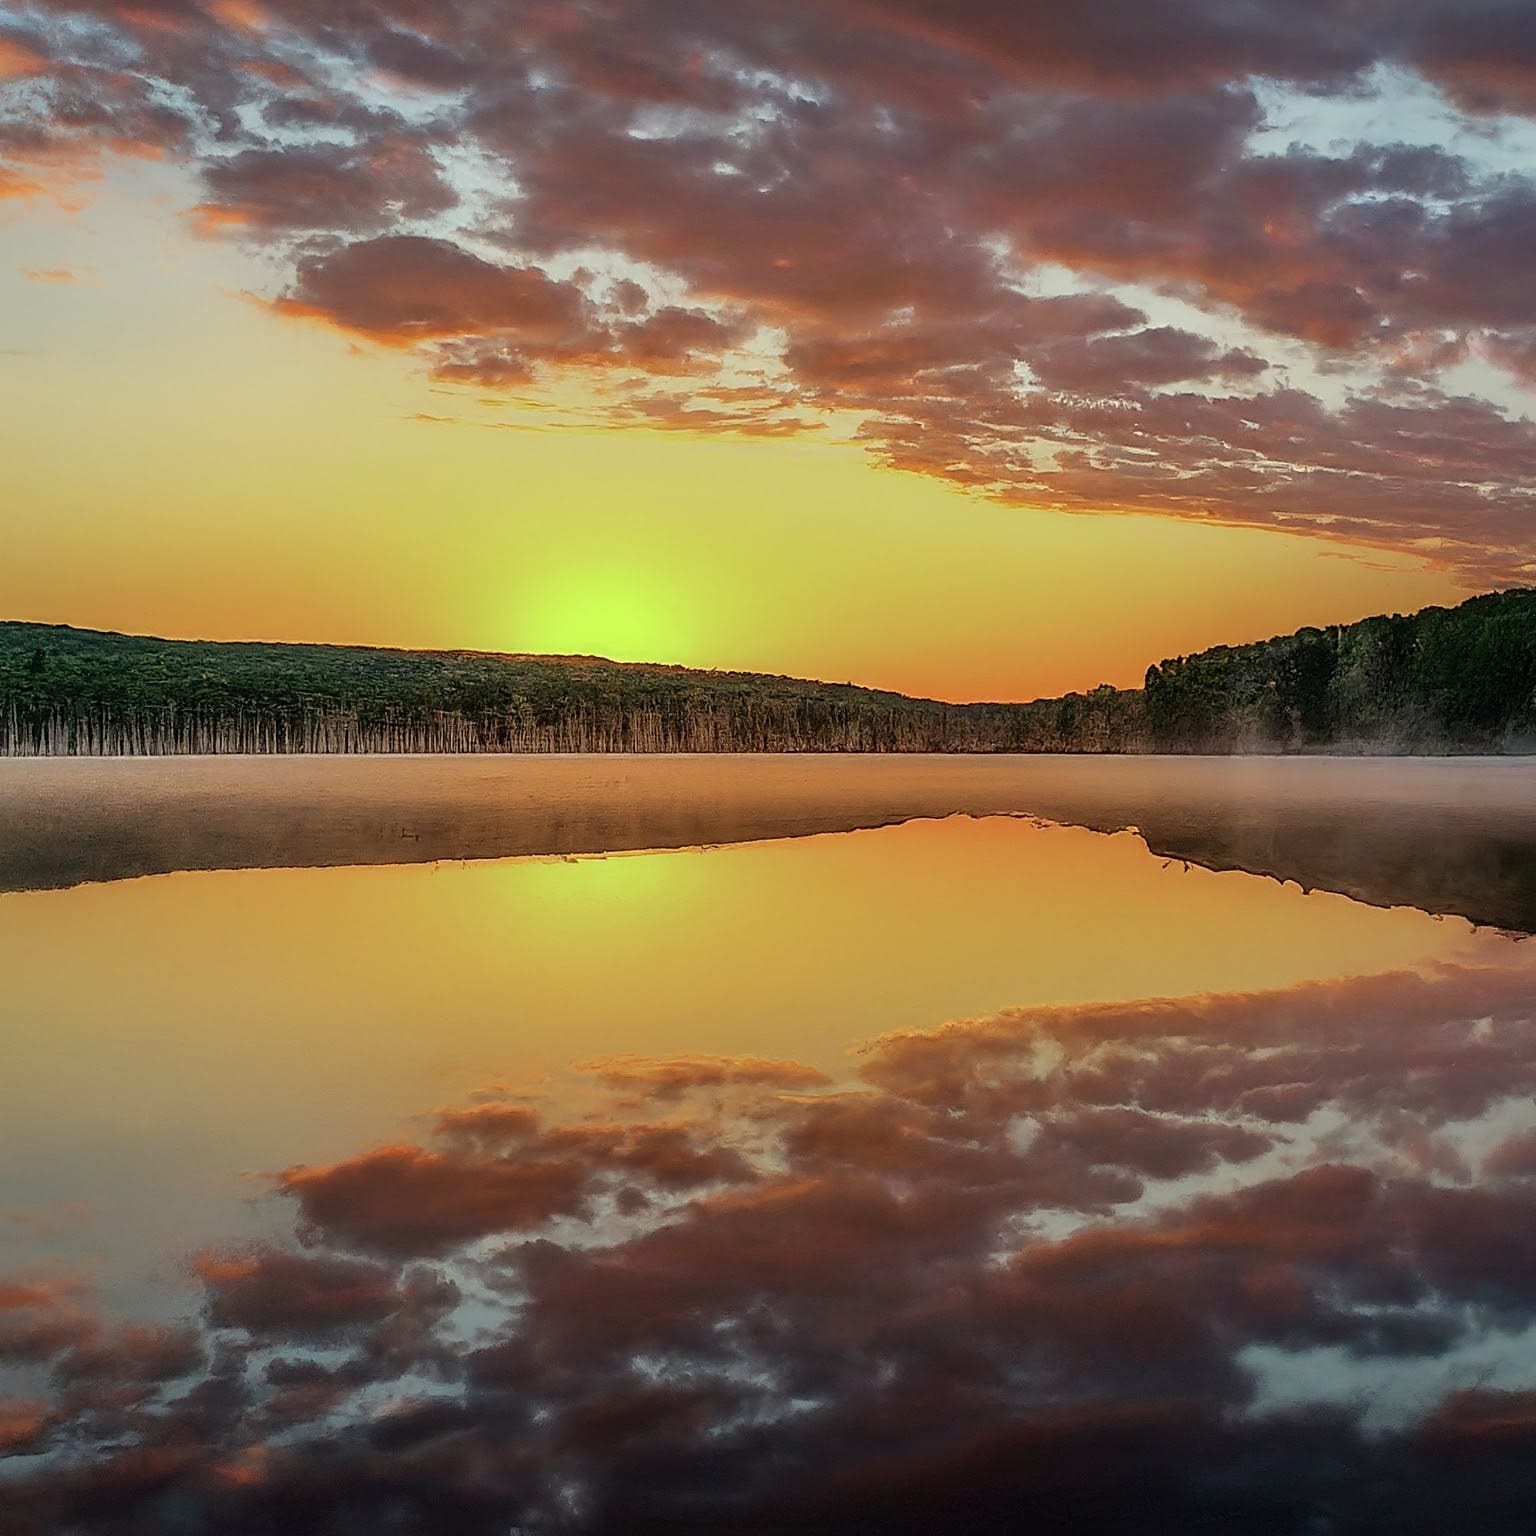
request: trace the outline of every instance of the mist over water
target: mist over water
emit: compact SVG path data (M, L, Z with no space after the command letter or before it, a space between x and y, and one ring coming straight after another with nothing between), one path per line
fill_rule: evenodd
M1536 780L1522 763L761 759L732 764L543 760L0 764L0 962L7 1069L0 1083L0 1523L7 1532L1016 1530L1512 1531L1536 1492L1536 949Z
M1242 869L1388 906L1407 904L1529 933L1536 929L1536 767L1530 759L1399 759L981 756L638 756L459 758L407 757L0 760L0 890L63 886L179 870L404 863L680 847L800 836L951 816L1028 816L1105 831L1137 828L1153 852L1221 869Z

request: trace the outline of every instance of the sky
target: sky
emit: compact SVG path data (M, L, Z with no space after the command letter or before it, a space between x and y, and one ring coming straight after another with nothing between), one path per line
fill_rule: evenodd
M1004 6L985 0L401 0L0 0L0 407L5 425L0 616L171 635L583 653L849 680L947 698L1023 698L1138 680L1162 656L1536 581L1536 6L1525 0L1108 0Z

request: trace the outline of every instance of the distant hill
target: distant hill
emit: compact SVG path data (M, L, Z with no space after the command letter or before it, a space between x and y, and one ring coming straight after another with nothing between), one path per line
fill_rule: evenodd
M1077 752L1272 753L1536 753L1536 589L1516 589L1475 597L1453 608L1430 607L1412 615L1383 616L1164 660L1148 668L1141 690L1108 689L1022 705L1021 750Z
M1217 752L1272 749L1536 750L1536 590L1521 589L1475 597L1452 609L1433 607L1409 616L1378 617L1323 630L1309 629L1254 645L1215 648L1187 658L1166 660L1148 670L1143 695L1144 728L1153 744Z
M348 752L1401 752L1536 751L1536 590L1516 590L1474 598L1453 609L1434 608L1165 660L1149 668L1141 691L1108 688L1025 704L950 704L848 685L576 657L507 656L310 645L174 641L35 624L0 623L0 755L113 755L201 753Z
M0 751L53 754L343 752L969 751L995 749L1006 728L1006 707L954 706L869 689L746 673L717 672L580 657L538 657L310 645L173 641L51 626L0 623Z

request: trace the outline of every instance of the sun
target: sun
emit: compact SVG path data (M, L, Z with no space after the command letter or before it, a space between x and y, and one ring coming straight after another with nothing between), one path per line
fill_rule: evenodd
M516 650L534 653L592 655L618 661L696 664L698 651L693 599L680 572L677 576L658 566L630 563L609 568L570 567L553 573L545 580L531 584L507 626Z

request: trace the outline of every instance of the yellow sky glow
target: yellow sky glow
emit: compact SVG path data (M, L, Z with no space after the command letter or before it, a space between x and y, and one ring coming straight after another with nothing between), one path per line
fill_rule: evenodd
M273 291L273 271L180 216L192 199L181 172L143 164L116 172L82 211L31 202L0 221L0 404L8 429L0 616L169 635L591 654L848 680L945 698L1024 698L1139 679L1148 662L1165 655L1459 597L1450 578L1411 559L1278 533L1138 516L1083 516L995 506L932 480L875 468L856 445L813 438L766 441L551 423L572 418L432 386L407 354L361 347L322 326L280 318L250 295Z

